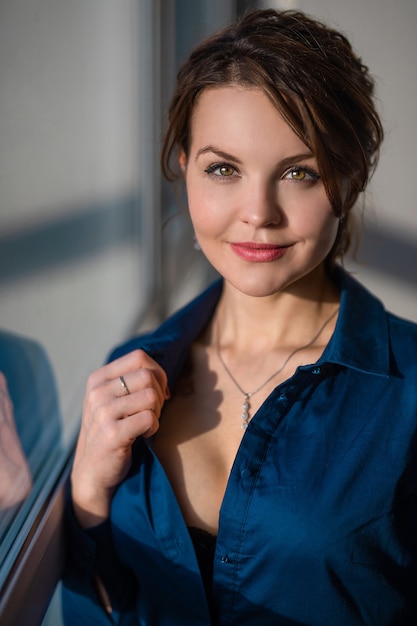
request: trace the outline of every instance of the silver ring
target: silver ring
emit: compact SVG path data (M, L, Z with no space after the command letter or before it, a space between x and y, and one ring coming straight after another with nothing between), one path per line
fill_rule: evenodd
M130 394L129 388L128 388L123 376L120 376L119 379L122 386L127 396L128 395Z

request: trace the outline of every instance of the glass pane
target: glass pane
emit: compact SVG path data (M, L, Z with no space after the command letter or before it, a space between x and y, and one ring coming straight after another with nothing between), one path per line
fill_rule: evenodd
M0 6L0 288L0 564L0 589L43 503L73 447L81 413L85 383L90 372L102 364L112 346L136 329L142 313L149 305L153 273L149 210L149 168L143 138L153 123L145 122L138 92L149 94L152 77L142 59L148 56L138 36L140 7L134 2L115 3L111 0L95 0L53 4L45 0L34 3L5 0Z

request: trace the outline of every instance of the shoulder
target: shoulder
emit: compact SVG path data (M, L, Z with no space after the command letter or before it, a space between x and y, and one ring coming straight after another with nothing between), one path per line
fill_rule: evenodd
M355 367L362 371L367 371L384 375L397 375L410 381L417 380L417 325L412 321L400 318L387 310L382 301L365 286L350 274L343 270L338 269L337 276L341 291L341 303L334 341L329 352L330 358L337 362Z
M12 332L0 330L0 370L6 378L8 391L13 404L14 416L17 429L25 454L29 457L33 469L35 464L40 464L45 460L40 456L40 451L46 442L52 442L56 445L60 443L61 423L61 417L59 397L54 372L46 350L39 342L31 338ZM30 456L35 447L38 451L39 455L34 454Z
M37 381L48 379L54 380L54 376L48 355L44 347L37 341L33 339L10 331L0 330L0 369L5 375L8 380L8 384L11 385L17 381L24 381L25 390Z
M148 332L136 335L116 347L111 351L107 360L111 361L136 349L143 349L153 356L173 350L177 351L187 349L204 328L211 318L221 294L223 281L219 280L211 285L191 301L170 316L154 329Z
M392 327L393 332L405 335L410 338L417 339L417 322L401 317L391 312L387 311L387 316L391 329Z
M8 330L0 330L0 362L2 363L8 360L13 360L18 356L29 360L34 357L45 359L47 358L44 350L40 343L33 339Z
M402 318L390 312L387 312L387 317L391 346L394 353L402 356L403 358L408 357L410 361L414 366L417 372L417 323L407 319Z

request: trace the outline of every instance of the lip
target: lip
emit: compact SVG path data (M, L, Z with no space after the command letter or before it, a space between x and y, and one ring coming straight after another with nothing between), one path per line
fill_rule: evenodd
M273 244L250 242L235 242L230 244L233 251L236 255L245 260L254 263L265 263L274 261L282 257L286 252L288 248L287 246L281 246Z

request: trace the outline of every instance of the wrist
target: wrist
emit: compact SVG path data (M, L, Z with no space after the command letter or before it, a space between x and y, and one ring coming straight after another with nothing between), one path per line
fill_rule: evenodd
M71 497L74 514L79 524L83 528L88 528L96 526L105 521L109 517L112 493L107 490L98 490L100 489L84 486L81 490L73 479L71 482Z

